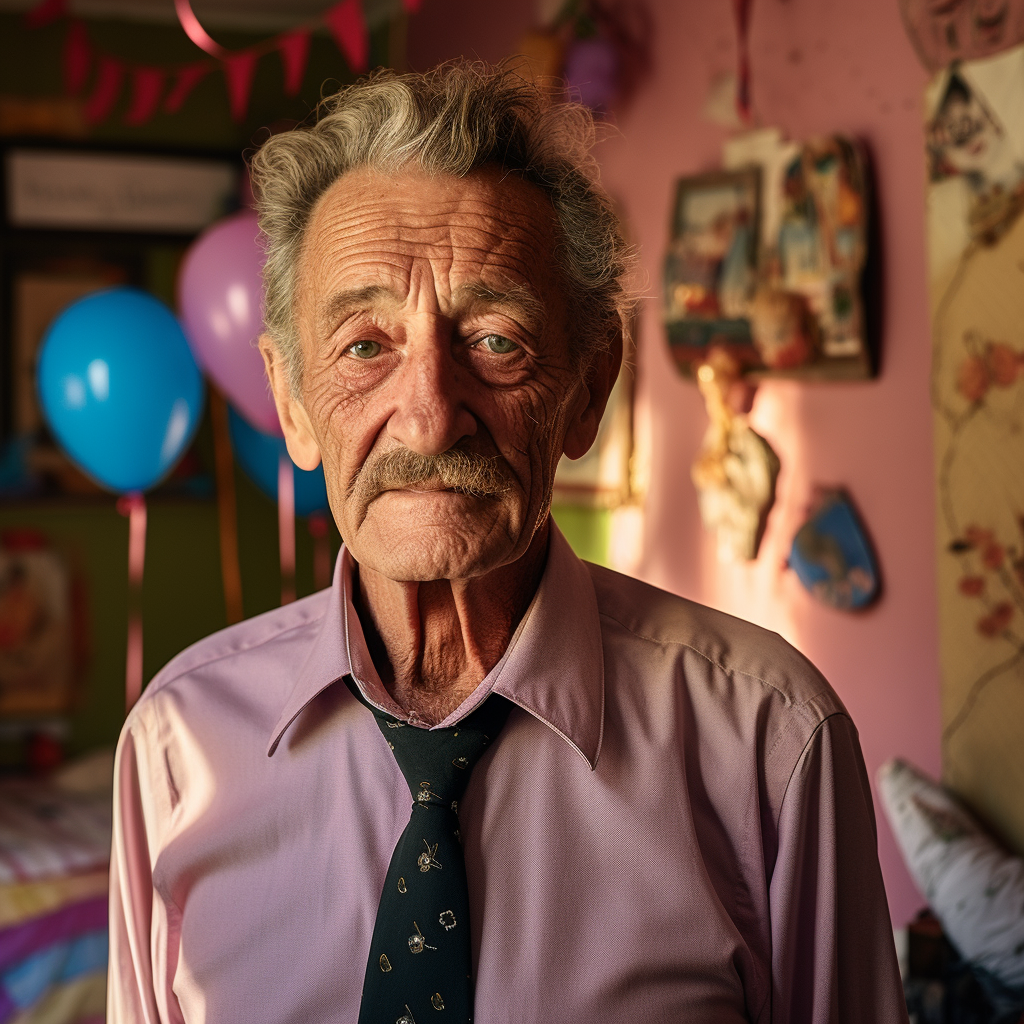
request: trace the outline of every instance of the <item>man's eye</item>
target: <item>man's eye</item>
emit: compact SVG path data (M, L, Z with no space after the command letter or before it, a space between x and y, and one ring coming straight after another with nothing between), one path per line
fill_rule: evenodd
M508 354L516 350L519 346L514 342L503 336L495 334L485 336L478 344L485 346L490 351L495 354Z
M377 342L370 340L362 340L356 342L349 346L348 351L351 355L358 359L370 359L377 355L381 350L381 345Z

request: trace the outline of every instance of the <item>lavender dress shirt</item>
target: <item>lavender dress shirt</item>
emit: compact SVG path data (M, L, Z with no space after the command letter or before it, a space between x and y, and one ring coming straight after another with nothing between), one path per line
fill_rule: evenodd
M470 885L477 1024L736 1022L887 1024L907 1020L878 863L871 798L854 725L823 677L777 635L578 560L554 525L541 585L502 659L443 727L458 722L493 691L517 704L500 738L476 766L459 811ZM215 634L179 655L154 679L126 722L118 749L111 884L109 1022L354 1024L380 892L395 844L410 817L410 791L373 717L340 681L349 673L372 704L409 721L379 682L352 601L352 559L343 551L331 589Z

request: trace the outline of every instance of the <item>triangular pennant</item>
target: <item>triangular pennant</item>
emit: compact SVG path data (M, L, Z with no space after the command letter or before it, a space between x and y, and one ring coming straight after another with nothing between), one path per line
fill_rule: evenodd
M253 51L243 51L232 55L223 61L223 68L228 91L232 118L236 121L242 121L247 111L253 77L259 54Z
M419 11L421 4L421 0L403 0L403 9L407 13L413 14Z
M124 63L107 55L101 55L96 78L92 93L86 103L84 110L85 120L92 125L99 124L110 115L120 95L125 70Z
M358 72L366 70L368 63L368 36L360 0L343 0L323 14L323 19L334 37L336 44L352 70Z
M179 111L197 84L214 66L212 62L202 61L182 67L178 70L176 79L164 102L164 109L166 113L173 114Z
M276 41L282 62L284 82L284 91L287 96L294 96L298 94L305 74L310 45L311 33L310 29L301 29L281 35Z
M65 41L62 54L62 66L65 91L71 95L79 94L87 81L92 61L91 48L85 26L81 21L76 20L71 23Z
M67 0L43 0L25 14L26 27L34 29L43 27L64 16L67 12Z
M128 110L125 115L124 120L127 125L138 126L145 124L153 117L159 105L164 86L165 74L162 69L154 67L138 67L133 70L132 96Z

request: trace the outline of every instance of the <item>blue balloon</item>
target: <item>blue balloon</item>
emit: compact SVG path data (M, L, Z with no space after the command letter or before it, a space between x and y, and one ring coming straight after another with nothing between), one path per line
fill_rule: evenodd
M279 461L282 454L288 456L284 439L263 433L250 425L233 407L229 405L229 429L235 457L246 473L267 496L277 501ZM303 516L329 508L326 485L322 464L312 471L301 470L292 463L296 514Z
M157 484L171 471L192 438L201 416L204 394L204 383L176 318L161 301L135 288L120 287L90 294L68 306L52 323L44 338L38 358L37 381L40 402L52 432L70 458L101 485L118 492L143 491Z

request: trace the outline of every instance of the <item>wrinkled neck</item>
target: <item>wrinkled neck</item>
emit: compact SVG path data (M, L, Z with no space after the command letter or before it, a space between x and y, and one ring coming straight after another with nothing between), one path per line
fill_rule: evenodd
M461 580L395 581L364 567L358 568L357 608L372 659L384 685L399 706L432 726L443 720L473 692L505 652L539 584L546 559L549 529L545 522L521 558L481 576Z

